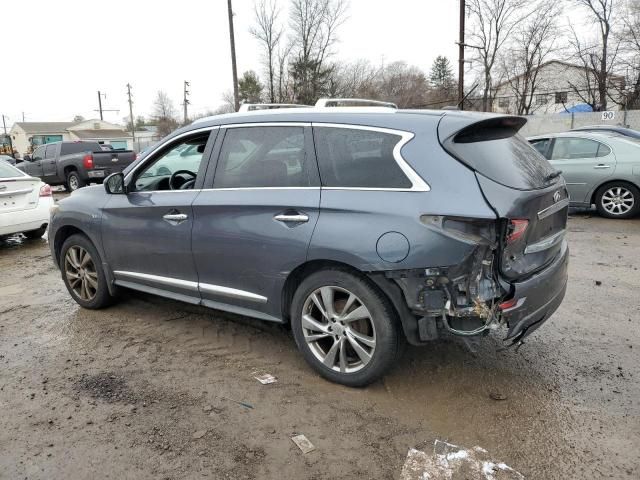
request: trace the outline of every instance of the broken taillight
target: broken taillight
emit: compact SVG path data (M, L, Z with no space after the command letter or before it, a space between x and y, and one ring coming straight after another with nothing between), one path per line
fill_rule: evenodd
M519 240L525 233L527 229L529 221L525 219L511 219L509 222L506 239L508 243L513 243Z

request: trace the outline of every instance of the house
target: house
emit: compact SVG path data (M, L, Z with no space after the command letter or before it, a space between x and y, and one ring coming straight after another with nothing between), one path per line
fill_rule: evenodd
M586 99L590 82L592 92L595 88L595 73L591 72L592 78L588 84L584 67L557 60L553 60L542 64L538 68L534 95L529 113L534 114L546 114L578 111L586 109L590 110L583 98L575 92L577 88ZM517 97L513 88L518 82L522 76L517 76L500 83L495 87L495 94L493 106L493 112L517 114ZM619 106L614 101L622 88L608 90L613 99L608 99L607 110L618 110ZM624 77L610 74L610 81L620 87L624 86Z
M76 140L91 141L96 141L101 144L107 144L116 149L133 149L131 133L127 131L122 126L101 120L86 120L78 122L15 122L10 132L14 148L22 155L32 152L34 146L60 141L72 141Z

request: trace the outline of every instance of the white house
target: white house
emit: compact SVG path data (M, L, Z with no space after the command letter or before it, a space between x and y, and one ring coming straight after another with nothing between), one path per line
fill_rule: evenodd
M108 144L117 149L133 149L131 134L119 125L97 119L95 120L86 120L79 122L15 122L10 132L14 148L22 155L32 152L34 146L60 141L70 141L77 140L96 141L101 144Z
M541 65L538 69L534 94L530 113L541 114L566 112L577 105L585 104L584 100L575 92L575 88L582 92L583 96L587 97L588 86L584 67L556 60L552 60ZM493 108L493 112L504 113L517 113L517 98L512 86L520 77L513 77L512 79L504 81L497 85ZM624 86L624 78L616 75L610 75L611 82ZM609 98L607 110L618 110L619 106ZM591 89L595 88L595 77L591 77ZM609 91L615 98L616 92Z

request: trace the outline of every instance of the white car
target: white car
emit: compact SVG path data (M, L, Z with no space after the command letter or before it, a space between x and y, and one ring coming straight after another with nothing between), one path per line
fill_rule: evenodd
M22 233L28 238L35 239L42 237L46 230L50 216L50 207L54 204L51 187L37 178L32 177L4 161L0 161L0 236Z

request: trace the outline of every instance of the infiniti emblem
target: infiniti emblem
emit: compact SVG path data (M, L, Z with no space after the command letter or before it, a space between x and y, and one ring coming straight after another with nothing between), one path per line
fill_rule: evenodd
M554 202L556 202L560 201L561 197L561 195L559 191L556 191L553 196Z

